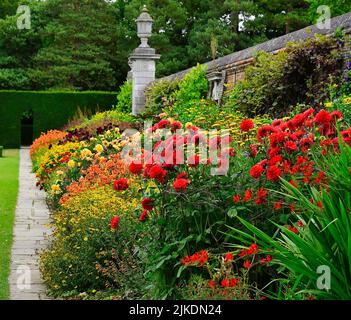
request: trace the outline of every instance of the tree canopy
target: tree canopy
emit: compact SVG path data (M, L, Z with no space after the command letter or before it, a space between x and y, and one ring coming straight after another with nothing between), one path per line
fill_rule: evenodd
M26 0L19 4L29 4L31 11L31 30L17 30L15 12L20 1L2 0L0 4L0 88L15 89L115 90L124 80L129 69L127 61L130 54L138 45L135 20L145 3L154 19L154 31L149 43L163 56L157 64L157 77L163 76L212 59L243 49L261 42L307 26L318 19L317 8L321 3L330 5L333 17L349 10L348 0L215 0L117 0L113 1L101 0Z

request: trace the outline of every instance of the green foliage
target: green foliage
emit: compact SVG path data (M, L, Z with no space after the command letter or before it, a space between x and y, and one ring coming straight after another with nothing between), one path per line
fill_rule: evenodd
M286 62L287 54L285 51L281 51L273 56L269 53L264 52L260 52L257 54L255 64L249 67L245 71L245 79L237 83L232 91L227 98L224 108L231 108L234 110L238 110L248 115L263 114L271 113L272 114L282 111L280 108L280 104L285 100L285 88L281 82L282 76L283 78L282 70Z
M179 82L179 89L175 92L174 96L175 104L180 105L194 100L198 100L204 98L208 90L208 81L206 78L206 74L207 66L203 66L198 64L198 65L185 75L183 79Z
M28 88L29 86L30 80L27 75L25 71L21 69L0 69L0 89L4 89L11 88L15 89Z
M275 55L267 53L258 53L255 64L246 69L246 78L238 83L234 88L227 99L226 107L230 107L235 110L239 110L250 116L262 114L269 114L273 116L280 116L288 114L296 104L303 103L318 106L329 98L328 88L328 84L340 81L342 72L343 63L340 52L341 48L335 38L318 37L305 42L293 43L288 46L286 50L282 51Z
M2 0L0 4L0 19L2 19L8 16L14 15L16 12L17 6L18 6L20 1L18 0Z
M52 0L47 2L44 13L51 18L41 33L45 40L33 60L33 68L29 72L34 88L46 89L51 88L55 89L98 90L112 90L116 85L116 78L113 68L115 63L114 56L117 49L114 31L111 27L115 22L113 13L110 6L104 1L78 0L63 1L59 0Z
M172 104L173 104L173 98L174 94L179 88L179 80L175 79L174 81L162 80L156 81L147 88L146 93L146 98L145 115L156 115L161 113L163 109Z
M320 6L327 6L329 7L331 12L331 16L333 17L347 13L350 11L350 4L348 0L307 0L305 1L309 4L309 8L308 12L310 20L314 23L317 22L317 21L321 14L317 12L317 8Z
M33 111L34 131L34 138L39 137L42 132L64 126L70 118L74 116L78 107L87 109L93 111L109 109L115 103L115 93L111 92L54 92L8 91L0 91L0 144L6 147L20 147L20 141L21 119L24 112L31 110Z
M189 104L197 103L201 99L205 98L208 90L208 81L206 78L206 71L207 67L198 64L180 80L176 79L172 81L165 80L157 81L148 88L146 94L146 106L145 115L156 115L160 113L164 110L171 114L184 112L185 113Z
M45 1L25 0L20 4L29 4L31 9L31 30L17 30L15 12L18 1L3 0L0 4L0 66L8 71L2 75L1 80L5 75L10 78L5 81L7 89L24 89L41 90L45 89L110 90L123 82L129 69L127 63L128 57L139 44L135 21L145 3L154 19L154 33L149 42L162 56L157 65L157 78L212 59L210 42L215 38L218 44L215 56L220 57L264 41L301 28L309 24L307 17L308 7L303 0L276 1L272 2L244 0L238 1L220 0L216 1L204 0L186 0L182 2L171 0L160 3L155 0L102 1L98 0L49 0ZM17 80L13 78L14 69L19 70L29 82L23 81L22 76ZM5 64L1 62L3 58L13 60ZM255 21L249 18L256 16ZM244 18L240 15L245 12Z
M128 127L128 124L136 122L136 118L129 113L124 113L118 110L110 110L103 112L99 112L90 117L86 117L84 118L76 124L75 121L67 125L68 130L79 129L83 129L94 134L97 128L105 126L111 124L117 126L123 127L124 122Z
M126 81L120 88L120 90L117 96L117 100L116 109L122 112L129 113L127 112L131 113L132 105L132 81Z
M351 247L350 243L351 233L351 221L349 212L351 208L350 170L351 162L351 148L346 145L341 145L341 154L331 153L321 159L316 158L317 163L324 169L329 179L329 191L320 193L312 187L309 195L305 195L289 183L284 181L285 190L293 200L297 201L302 208L299 217L305 226L299 236L282 226L275 225L279 232L275 238L266 234L256 227L241 218L241 223L246 227L249 233L233 229L231 233L232 238L247 244L255 240L263 251L273 256L272 262L280 267L282 274L290 272L290 279L284 282L287 287L293 288L292 293L296 296L302 292L323 299L350 299L351 295L350 287L344 285L351 282L350 270L351 266ZM330 268L331 274L331 287L327 290L323 290L317 287L317 282L321 274L317 271L320 266L326 266ZM320 200L322 204L322 209L316 205ZM277 298L273 293L271 298Z

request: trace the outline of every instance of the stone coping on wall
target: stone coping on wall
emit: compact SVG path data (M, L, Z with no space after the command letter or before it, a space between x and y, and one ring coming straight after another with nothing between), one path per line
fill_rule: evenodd
M331 27L328 29L319 29L316 24L305 28L279 37L240 51L236 52L203 64L208 66L208 72L210 72L214 69L221 71L225 69L231 69L232 67L236 67L247 64L251 60L253 59L255 52L262 51L270 52L274 53L286 47L286 45L290 42L306 41L307 39L312 38L317 34L322 35L332 35L338 28L342 28L346 34L351 34L351 12L331 19ZM180 79L184 77L192 68L187 69L165 77L156 80L156 81L165 80L171 81L177 78Z

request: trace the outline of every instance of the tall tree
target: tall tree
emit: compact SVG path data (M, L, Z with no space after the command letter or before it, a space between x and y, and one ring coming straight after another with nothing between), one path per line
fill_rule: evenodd
M47 2L46 9L46 15L51 18L42 32L43 46L33 60L33 67L29 73L35 88L42 88L43 84L48 88L59 88L85 90L94 89L108 90L116 88L116 79L115 74L117 49L114 28L115 21L114 14L107 2L103 0L52 0Z
M20 1L18 0L1 0L0 3L0 19L2 19L6 17L7 16L13 16L16 12L16 10L18 6Z

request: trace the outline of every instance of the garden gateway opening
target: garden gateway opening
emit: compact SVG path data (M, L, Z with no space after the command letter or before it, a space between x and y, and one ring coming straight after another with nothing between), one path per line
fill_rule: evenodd
M33 110L28 110L23 113L20 122L21 120L21 146L29 146L32 144L34 131L33 130Z

